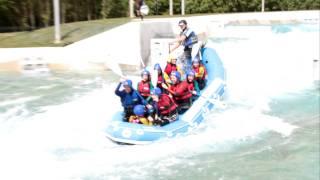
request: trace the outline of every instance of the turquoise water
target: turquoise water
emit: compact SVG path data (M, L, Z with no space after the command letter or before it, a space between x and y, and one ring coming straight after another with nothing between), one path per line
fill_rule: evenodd
M188 179L215 180L275 180L319 180L320 172L319 122L320 116L320 87L318 83L314 83L312 77L312 60L319 57L319 31L300 31L301 27L309 29L314 27L299 25L285 25L292 30L279 33L274 32L274 26L258 27L245 27L243 37L224 36L212 38L211 46L215 48L223 61L227 70L227 81L228 89L224 102L227 106L222 106L206 115L205 122L196 130L189 135L144 146L120 146L109 141L105 136L103 130L111 113L121 108L118 98L113 95L119 77L110 72L53 72L47 75L24 75L1 72L0 77L0 157L1 179L67 179L99 180L110 179L143 179L184 180ZM225 27L231 30L239 30L238 27Z
M0 83L3 84L0 88L0 113L5 113L19 106L25 106L21 109L16 111L16 115L26 115L31 116L37 113L44 112L40 109L45 106L56 105L70 101L71 101L89 92L93 89L101 87L102 83L115 81L116 76L114 76L111 72L99 73L88 73L54 72L50 74L42 75L20 75L20 74L0 72Z

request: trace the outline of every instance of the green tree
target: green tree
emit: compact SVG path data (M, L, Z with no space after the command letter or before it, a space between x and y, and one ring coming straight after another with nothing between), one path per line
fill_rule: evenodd
M53 25L53 0L0 0L0 32L7 31L32 30L32 29ZM90 20L103 18L124 17L129 15L128 10L128 0L60 0L61 18L62 23ZM250 12L261 11L261 0L185 0L186 6L186 14L211 13ZM307 10L320 10L320 0L265 0L265 11ZM149 15L169 15L169 0L145 0L150 9ZM181 0L173 0L174 6L174 14L181 14Z
M103 18L107 18L109 16L111 8L110 4L112 0L102 0L101 3L101 9L100 13L102 17Z

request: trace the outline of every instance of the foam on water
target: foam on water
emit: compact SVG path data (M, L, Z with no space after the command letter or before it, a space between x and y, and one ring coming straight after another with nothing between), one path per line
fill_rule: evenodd
M18 125L10 132L1 136L2 147L0 151L0 159L5 163L1 163L3 169L9 169L12 171L4 171L1 175L1 179L24 179L30 175L30 178L37 179L48 179L49 174L53 174L62 175L61 171L55 172L61 163L71 157L75 156L79 153L88 152L98 149L101 150L109 146L114 146L114 144L108 141L103 134L103 128L110 114L121 104L115 104L111 110L109 103L119 99L111 95L113 91L109 86L107 89L96 90L84 97L71 102L55 106L43 107L45 113L35 115L29 118L28 121L20 121ZM20 173L14 173L15 169L19 171L24 170ZM51 178L56 180L56 175ZM42 171L34 171L40 169Z
M9 169L1 174L1 179L21 179L25 178L40 179L74 179L99 175L104 175L110 178L123 177L115 172L131 173L136 178L143 177L143 169L148 168L148 165L158 169L165 174L172 172L168 165L172 165L182 163L184 157L188 157L203 152L223 152L232 150L238 143L242 143L248 140L257 138L259 134L270 131L274 131L288 137L295 127L275 117L264 115L265 105L260 108L242 108L226 110L219 113L214 112L206 118L206 122L200 130L189 135L144 146L119 146L111 142L105 137L103 129L107 123L109 115L117 109L121 109L120 103L114 103L110 109L110 102L119 102L118 98L113 95L114 84L101 89L96 90L84 97L68 103L55 106L45 107L45 113L35 115L27 121L22 122L10 133L1 137L2 147L0 153L0 159L2 159L2 169Z
M35 100L41 98L38 96L34 96L30 97L25 97L12 100L12 99L0 102L0 107L3 106L13 105L18 104L23 104L29 101Z
M0 140L1 144L0 153L0 170L1 168L0 179L95 179L121 179L125 176L140 179L148 176L148 168L168 176L176 170L169 168L175 164L188 163L191 167L193 162L186 159L198 154L209 152L226 152L234 150L238 144L250 143L260 138L268 132L274 132L285 138L289 137L298 127L283 119L269 114L271 98L281 94L306 88L312 84L312 60L319 57L319 42L314 39L318 34L295 31L275 35L262 29L257 37L249 36L245 39L235 42L213 43L209 45L216 49L227 70L227 77L228 95L226 101L227 107L223 109L217 109L205 116L205 122L196 130L187 135L142 146L120 146L111 142L105 137L104 130L111 114L121 108L120 99L113 94L117 83L108 84L98 77L91 79L84 79L78 86L99 82L103 83L102 88L96 88L83 96L75 96L72 101L50 106L41 107L41 112L27 117L16 113L24 109L28 111L24 105L29 101L36 100L37 97L25 97L20 99L3 101L1 106L15 105L13 109L0 114L0 118L16 122L10 126L10 131L3 131L1 127ZM50 89L56 86L40 86L39 89ZM140 78L130 76L131 80Z

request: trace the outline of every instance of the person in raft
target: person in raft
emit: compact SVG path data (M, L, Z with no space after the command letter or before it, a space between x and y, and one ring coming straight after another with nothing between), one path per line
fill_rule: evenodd
M152 103L148 105L147 104L148 109L154 109L153 114L149 114L152 115L148 118L155 123L153 124L163 126L169 123L174 121L178 119L177 105L172 98L168 95L164 93L162 93L161 89L157 87L151 91Z
M171 54L170 54L165 68L164 71L164 78L166 82L166 83L170 83L171 82L170 77L171 72L174 71L178 71L177 62L177 57Z
M164 73L162 71L161 67L159 63L156 63L154 66L154 70L156 71L158 76L157 77L157 82L156 87L161 88L159 89L163 90L162 84L165 83L166 83L164 77Z
M115 94L120 97L121 103L124 109L124 115L123 120L127 122L128 122L130 116L133 115L133 109L135 105L142 104L147 104L147 103L143 98L132 86L132 81L128 79L127 80L121 79L115 91ZM119 90L122 85L123 89Z
M151 82L151 78L150 73L148 70L143 70L141 74L141 76L142 80L138 83L137 88L138 91L143 98L148 101L151 100L150 93L150 91L154 88Z
M178 106L178 113L181 114L185 112L185 111L189 109L192 103L192 93L189 91L188 84L186 81L181 81L181 76L179 72L177 71L172 71L170 76L171 82L172 82L170 87L165 87L163 88L167 88L168 91L173 97Z
M195 75L194 71L189 71L187 72L186 83L187 81L189 91L192 93L192 102L196 100L199 96L200 95L200 91L198 83L195 79Z
M133 113L134 111L134 115L131 115L129 119L129 122L132 123L141 124L150 126L153 125L152 121L150 121L145 117L146 115L146 109L144 105L139 104L139 105L134 106Z
M200 59L197 56L194 60L193 58L192 65L193 70L195 73L195 79L198 83L199 87L200 90L204 89L204 88L206 85L207 72L205 67L202 63Z

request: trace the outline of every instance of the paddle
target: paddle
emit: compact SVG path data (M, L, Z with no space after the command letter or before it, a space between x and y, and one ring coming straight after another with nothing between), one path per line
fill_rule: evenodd
M158 86L157 85L158 79L158 70L155 70L154 67L151 73L151 82L154 87Z
M200 51L202 44L202 43L203 42L199 41L193 45L191 55L192 61L198 54L199 56L200 60L201 59L200 55Z
M124 76L121 68L118 62L115 58L111 57L111 55L108 55L109 59L108 57L107 61L105 61L105 66L106 66L116 74L123 78L125 78L125 76Z
M141 56L140 57L140 61L143 67L144 69L145 67L145 65L143 60Z

